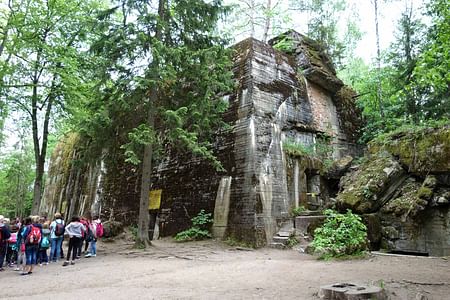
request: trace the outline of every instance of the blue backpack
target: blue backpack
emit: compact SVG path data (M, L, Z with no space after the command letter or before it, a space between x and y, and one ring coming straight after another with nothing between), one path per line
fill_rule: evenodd
M50 242L47 236L44 236L41 243L40 247L43 249L48 249L50 246Z

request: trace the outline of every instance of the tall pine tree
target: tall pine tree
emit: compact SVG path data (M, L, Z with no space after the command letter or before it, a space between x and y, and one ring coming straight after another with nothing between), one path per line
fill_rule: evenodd
M130 112L139 111L145 115L134 128L129 131L129 142L123 146L130 162L141 165L142 172L138 229L138 241L145 246L149 246L148 228L149 224L148 211L149 191L155 146L162 145L184 149L210 160L218 168L221 164L212 156L210 139L213 132L224 125L221 119L221 114L226 108L226 104L221 99L220 94L229 91L232 86L230 51L224 48L225 42L214 30L219 19L226 11L219 1L182 0L176 1L163 0L155 1L146 1L135 0L120 2L101 16L105 34L92 48L110 60L104 74L104 100L113 102Z

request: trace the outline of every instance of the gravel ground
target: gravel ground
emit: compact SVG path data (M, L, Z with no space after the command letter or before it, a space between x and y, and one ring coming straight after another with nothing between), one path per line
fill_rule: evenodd
M387 289L390 299L450 299L450 264L448 258L440 258L370 255L364 259L345 261L317 261L312 257L294 250L281 250L265 248L256 250L233 248L216 241L209 241L186 243L175 243L169 239L154 241L154 246L147 251L133 250L131 243L124 240L107 243L98 243L99 255L94 258L82 258L72 266L62 267L62 263L39 267L31 275L22 276L10 269L0 273L0 299L96 299L294 299L318 299L317 294L320 286L341 282L381 285Z

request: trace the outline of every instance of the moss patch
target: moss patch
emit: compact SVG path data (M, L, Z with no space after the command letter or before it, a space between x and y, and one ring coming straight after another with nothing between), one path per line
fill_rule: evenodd
M371 153L377 152L381 150L385 150L395 156L410 172L418 174L439 173L443 173L450 172L450 127L436 129L432 128L418 129L411 129L393 133L382 137L370 143L370 149Z
M431 199L431 198L433 194L433 190L427 187L423 186L422 187L421 186L417 192L417 197L423 199L427 200Z
M348 174L342 178L340 183L341 191L337 197L337 204L342 209L349 208L359 213L368 213L377 211L382 204L378 201L381 195L386 189L390 182L391 178L403 172L403 171L396 161L386 152L382 152L371 156L360 165L358 166L357 170Z
M407 217L412 217L416 216L419 211L423 210L428 203L428 201L422 199L419 192L423 187L413 179L411 178L406 181L404 185L402 186L399 194L400 196L390 201L383 207L382 212L385 213L391 213L402 218L402 220L406 220Z

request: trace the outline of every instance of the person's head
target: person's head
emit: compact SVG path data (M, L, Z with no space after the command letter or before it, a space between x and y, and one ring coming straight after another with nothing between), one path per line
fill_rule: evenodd
M72 222L80 222L80 218L77 216L72 216L71 221Z
M31 225L32 223L32 217L31 216L26 218L25 217L24 224L27 225Z
M2 215L0 215L0 224L3 224L4 222L4 216Z
M43 225L43 229L48 229L49 228L49 224L46 222L44 222Z
M61 213L57 212L56 212L54 216L55 219L62 219L62 217Z
M38 216L31 216L32 223L35 224L39 223L40 221L40 217Z
M4 218L4 222L3 220L4 224L5 224L9 225L10 223L10 219L8 218Z
M93 220L98 220L99 218L99 216L98 215L94 215L93 218Z

